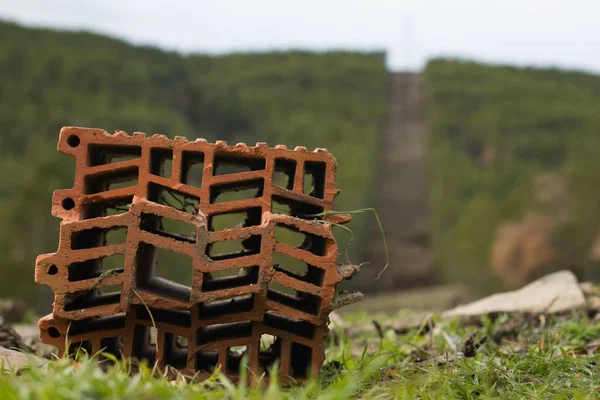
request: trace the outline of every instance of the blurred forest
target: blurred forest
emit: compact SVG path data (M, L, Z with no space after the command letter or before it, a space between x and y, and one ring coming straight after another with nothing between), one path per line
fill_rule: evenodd
M132 46L118 40L87 33L22 28L14 24L0 22L0 220L0 253L2 257L2 279L0 291L2 297L17 296L37 304L50 298L40 294L50 290L33 284L33 268L36 254L56 251L59 221L50 216L51 194L54 189L73 186L73 161L55 150L60 127L67 125L98 127L112 132L118 129L130 132L163 133L171 136L203 137L210 141L221 139L232 143L266 141L270 144L302 145L308 148L328 147L343 167L338 171L338 185L343 191L336 204L340 210L360 208L371 203L369 194L376 165L376 152L378 137L385 111L386 73L383 53L372 54L339 52L323 53L292 52L263 54L243 54L215 57L200 55L184 56L152 48ZM352 228L358 238L367 218L358 218Z
M218 56L184 55L135 45L89 33L28 29L0 21L0 238L1 270L0 297L17 296L41 306L50 290L33 285L34 256L56 250L59 224L50 214L52 190L73 186L73 161L55 151L59 129L65 125L98 127L109 130L137 131L238 142L327 147L338 159L339 211L372 206L376 188L380 134L385 118L389 79L383 53L330 52L326 53L291 52ZM600 77L585 73L485 65L469 62L442 59L430 61L425 71L427 94L430 239L438 282L465 282L479 292L519 285L549 270L569 268L585 279L599 279L600 249ZM352 261L361 262L359 241L363 238L367 216L357 216L352 226L355 242L350 248ZM394 229L393 214L383 218L386 229Z
M435 60L430 62L425 72L428 84L429 140L428 149L432 248L438 273L446 280L469 283L476 291L497 289L501 286L517 286L539 275L552 270L569 268L585 279L597 279L600 272L600 115L600 77L589 74L557 70L486 66L474 63L449 60Z

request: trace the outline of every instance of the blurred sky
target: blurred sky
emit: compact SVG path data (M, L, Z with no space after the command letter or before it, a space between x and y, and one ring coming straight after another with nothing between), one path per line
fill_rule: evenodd
M122 38L134 43L148 44L183 52L211 52L282 50L293 48L321 50L334 49L383 50L388 52L387 65L394 70L418 70L433 56L457 56L498 63L540 66L554 66L600 72L600 0L438 0L296 0L169 0L0 0L0 17L28 25L89 30Z

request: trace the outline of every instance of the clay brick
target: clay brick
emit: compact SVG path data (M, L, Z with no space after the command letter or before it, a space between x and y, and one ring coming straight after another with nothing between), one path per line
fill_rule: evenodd
M328 316L334 305L335 286L343 280L336 266L338 248L332 233L332 223L347 223L351 216L335 214L317 215L333 209L334 199L340 191L335 187L335 158L323 148L310 152L300 146L291 151L280 145L270 149L266 144L229 146L226 142L189 141L181 136L171 140L162 135L108 133L99 129L65 127L61 131L57 150L76 159L74 187L55 191L51 214L62 219L58 252L37 257L35 281L50 286L54 292L53 314L40 319L41 341L57 346L60 355L74 353L79 346L92 354L102 351L171 368L204 377L218 364L235 380L243 352L248 355L249 368L259 376L277 361L280 366L280 380L301 380L318 373L323 361ZM192 284L186 285L161 276L156 262L158 253L167 251L186 261L167 266L190 274ZM275 252L305 264L307 271L295 271L273 262ZM293 245L278 237L278 232L291 232L303 241ZM238 253L227 250L234 241L242 249ZM226 248L225 254L216 254L219 247Z

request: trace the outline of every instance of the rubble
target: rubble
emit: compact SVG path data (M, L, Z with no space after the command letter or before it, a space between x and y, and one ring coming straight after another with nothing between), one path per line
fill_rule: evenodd
M21 336L13 327L6 325L0 325L0 347L25 350L27 351L31 351L31 348L26 344Z
M31 368L32 365L43 366L49 361L31 354L26 354L21 351L0 347L0 363L4 372L19 372L24 369Z

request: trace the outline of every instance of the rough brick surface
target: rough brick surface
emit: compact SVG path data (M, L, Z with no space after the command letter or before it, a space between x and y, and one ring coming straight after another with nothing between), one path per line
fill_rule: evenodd
M99 129L65 127L61 131L57 150L76 159L74 188L54 192L52 214L62 219L58 252L37 257L35 281L52 287L55 296L52 315L40 319L41 341L57 346L61 355L84 347L91 355L101 351L205 376L217 365L235 380L244 352L252 371L260 376L276 361L280 364L280 378L301 380L318 372L323 361L327 319L333 307L335 286L343 279L336 266L337 246L331 231L332 224L349 222L349 215L329 214L317 215L332 210L335 196L335 160L324 148L310 152L301 147L289 151L284 145L269 149L266 144L229 146L224 142L189 141L181 136L171 140L162 135L108 133ZM161 251L175 253L189 262L167 268L190 268L191 286L185 285L161 276L156 259ZM300 261L305 267L299 272L273 262L274 251ZM291 245L277 236L280 229L303 238L301 244ZM238 224L221 229L215 222L224 216L227 221L239 220ZM228 243L242 243L237 252L227 252ZM225 254L213 251L225 242Z

